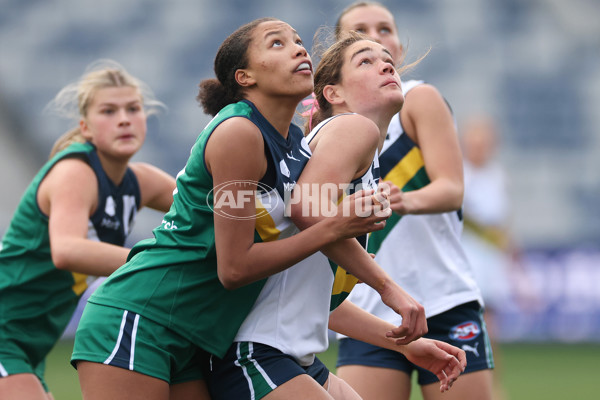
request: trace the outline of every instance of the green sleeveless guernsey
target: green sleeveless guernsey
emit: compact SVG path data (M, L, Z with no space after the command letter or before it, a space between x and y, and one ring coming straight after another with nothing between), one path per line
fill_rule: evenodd
M170 211L165 215L161 224L153 232L154 238L144 240L135 245L130 254L127 263L109 277L90 298L88 302L126 309L139 314L171 329L207 351L219 357L223 356L259 294L266 280L258 281L235 290L226 290L218 280L213 217L213 180L206 168L204 157L205 146L211 134L220 123L232 117L247 118L259 127L265 141L265 146L271 154L275 171L277 189L288 191L292 189L308 157L296 167L283 168L287 152L302 150L304 140L300 129L292 123L287 141L275 130L250 102L242 101L223 108L208 124L197 138L185 167L177 176L177 186ZM256 220L255 242L275 240L294 234L280 230L278 223L283 217L269 214L257 200L257 214L262 216ZM284 198L284 194L280 192L278 199Z
M62 334L74 312L80 297L88 286L88 281L96 278L83 274L57 269L52 260L48 227L49 217L41 212L37 201L37 195L41 182L59 161L69 158L77 158L87 162L94 172L98 181L98 208L89 218L87 239L123 246L140 204L140 193L137 179L132 170L128 169L122 182L117 186L109 179L102 167L94 146L90 143L74 143L45 163L29 185L21 199L3 239L0 254L0 346L8 342L19 343L20 348L25 348L32 366L42 361Z

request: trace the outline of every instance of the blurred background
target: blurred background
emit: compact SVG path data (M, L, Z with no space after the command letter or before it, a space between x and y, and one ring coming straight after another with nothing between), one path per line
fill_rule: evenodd
M451 104L459 129L471 117L485 115L493 120L499 141L498 159L505 170L510 216L506 220L521 271L512 281L530 295L529 301L511 300L498 312L497 340L507 342L600 342L600 131L600 0L396 0L381 2L394 12L410 62L432 48L428 56L404 78L421 78L436 86ZM0 198L0 235L4 232L20 197L35 172L45 162L53 142L75 123L42 113L45 106L62 87L78 78L89 64L100 58L113 58L152 87L158 99L167 104L168 112L150 119L147 143L136 159L151 162L175 175L183 166L192 143L209 119L195 103L198 82L213 76L212 63L218 46L237 27L258 17L273 16L292 24L309 48L315 31L322 25L332 26L340 12L351 2L328 0L279 1L203 0L0 0L0 168L2 191ZM147 237L162 216L142 211L131 242Z

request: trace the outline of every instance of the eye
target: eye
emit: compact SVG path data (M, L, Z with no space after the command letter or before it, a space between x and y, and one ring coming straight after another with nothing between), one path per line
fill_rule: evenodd
M392 32L390 28L386 27L383 27L379 29L379 33L384 34L390 34Z
M297 44L301 46L304 47L304 45L301 39L297 39L296 41L296 45Z
M356 32L363 33L363 34L367 32L366 31L364 28L358 28L354 29Z
M283 42L281 40L277 39L276 39L272 42L271 47L279 47L283 46Z
M133 105L128 107L128 111L134 113L141 111L141 109L142 109L140 105Z
M372 62L370 58L362 58L364 59L360 59L359 65L368 64L372 64Z
M102 114L104 114L109 115L114 114L115 110L112 108L105 108L107 109L103 109L99 112Z

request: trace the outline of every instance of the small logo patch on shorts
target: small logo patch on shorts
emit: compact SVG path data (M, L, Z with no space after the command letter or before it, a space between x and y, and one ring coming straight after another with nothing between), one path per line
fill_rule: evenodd
M481 333L481 329L478 323L474 321L468 321L455 326L451 328L449 333L449 337L454 340L467 341L471 340L475 338Z

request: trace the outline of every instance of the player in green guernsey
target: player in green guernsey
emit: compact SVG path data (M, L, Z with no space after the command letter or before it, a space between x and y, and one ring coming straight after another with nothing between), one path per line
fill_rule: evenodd
M45 358L64 331L90 278L108 275L125 262L129 250L123 247L133 225L137 211L145 205L166 212L171 203L176 180L164 172L147 164L128 162L141 147L146 135L146 108L152 111L158 104L143 84L114 62L95 63L79 81L64 88L52 103L62 112L73 106L78 112L79 126L61 137L55 144L50 158L36 175L24 194L3 239L0 256L0 398L5 399L51 399L43 379Z
M182 171L178 174L173 203L160 226L154 230L154 238L140 242L134 247L126 264L104 282L90 298L77 331L72 363L76 366L85 399L130 399L133 392L138 398L151 399L207 398L206 386L201 375L208 352L222 358L269 276L284 270L328 244L379 229L387 216L374 216L370 192L361 192L346 199L335 215L300 232L286 215L283 201L294 186L310 154L300 129L291 123L299 102L313 90L312 62L296 31L282 21L269 18L254 21L239 28L223 42L215 59L216 78L202 81L198 98L206 112L215 116L200 134ZM344 206L354 202L366 205L369 216L362 217L340 211ZM308 387L306 395L310 397L310 391L323 388Z

